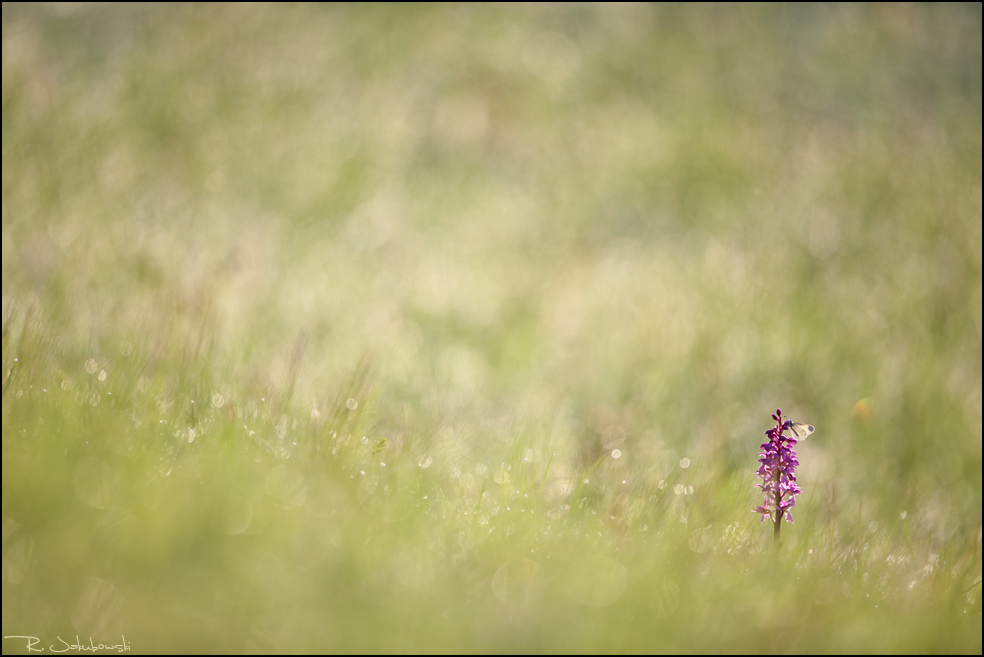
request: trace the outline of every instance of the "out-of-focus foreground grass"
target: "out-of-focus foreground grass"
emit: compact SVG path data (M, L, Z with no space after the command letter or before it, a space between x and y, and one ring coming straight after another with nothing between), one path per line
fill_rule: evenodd
M129 643L136 651L494 651L981 652L982 283L981 5L681 7L665 6L5 6L2 32L3 634ZM802 494L779 551L755 513L757 452L776 406L818 430L800 449ZM24 651L24 641L4 640L3 652Z

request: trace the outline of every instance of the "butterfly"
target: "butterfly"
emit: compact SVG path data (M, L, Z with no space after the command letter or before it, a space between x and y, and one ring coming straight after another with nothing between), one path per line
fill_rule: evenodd
M789 429L796 440L800 442L805 440L810 435L815 432L814 426L809 424L787 421L785 424L785 428Z

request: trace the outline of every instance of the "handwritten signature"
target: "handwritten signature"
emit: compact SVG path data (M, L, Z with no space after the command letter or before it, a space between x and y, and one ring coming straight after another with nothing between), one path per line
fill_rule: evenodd
M106 644L102 643L96 644L90 636L88 643L82 643L77 634L74 643L67 642L59 636L56 637L59 644L48 645L48 651L55 653L63 653L72 650L80 652L92 652L108 650L114 650L121 653L132 650L131 645L125 641L125 636L121 635L122 642L117 644ZM38 647L41 638L30 636L11 636L4 636L4 639L22 639L26 641L26 647L29 653L34 652L45 652L45 647Z

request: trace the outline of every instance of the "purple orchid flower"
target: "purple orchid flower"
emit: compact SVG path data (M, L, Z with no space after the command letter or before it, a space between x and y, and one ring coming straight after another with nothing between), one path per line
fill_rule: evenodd
M793 523L792 509L795 505L795 498L801 491L796 483L795 466L799 464L795 448L796 444L815 430L811 425L802 424L783 419L781 409L771 416L777 422L776 426L766 432L768 440L761 445L758 474L763 480L761 484L755 484L764 491L764 503L752 510L761 515L762 521L768 519L774 522L774 541L779 542L781 523L783 519Z

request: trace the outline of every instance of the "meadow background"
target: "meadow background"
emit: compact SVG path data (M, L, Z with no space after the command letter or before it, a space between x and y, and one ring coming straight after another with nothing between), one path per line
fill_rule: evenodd
M130 644L135 651L981 652L982 283L981 5L735 6L561 5L118 6L57 4L2 6L2 633ZM772 528L752 513L757 453L776 408L818 430L799 450L801 496L780 550L771 546ZM24 652L24 641L6 639L3 652Z

